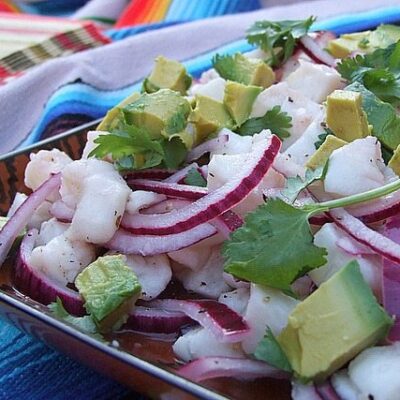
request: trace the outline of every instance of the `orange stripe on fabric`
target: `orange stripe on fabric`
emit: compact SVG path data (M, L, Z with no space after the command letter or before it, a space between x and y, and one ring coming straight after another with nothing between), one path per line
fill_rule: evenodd
M159 0L157 3L157 7L156 7L151 19L152 20L148 22L154 22L152 23L163 21L170 6L171 0Z
M0 1L0 11L3 12L10 12L19 13L20 11L18 7L11 2L6 0Z

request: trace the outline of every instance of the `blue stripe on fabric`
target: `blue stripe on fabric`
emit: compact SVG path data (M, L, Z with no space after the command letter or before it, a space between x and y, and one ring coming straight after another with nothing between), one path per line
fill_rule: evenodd
M325 21L318 22L313 25L313 30L333 30L336 34L349 33L372 28L382 23L394 23L400 21L400 7L387 7L379 9L336 17Z
M166 22L181 20L182 20L185 14L185 11L189 4L190 4L191 0L173 0L173 2L170 6L166 16L165 19Z

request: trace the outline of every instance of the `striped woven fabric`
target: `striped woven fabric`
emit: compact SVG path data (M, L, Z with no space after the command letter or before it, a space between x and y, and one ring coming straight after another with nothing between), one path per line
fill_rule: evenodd
M20 75L29 68L39 64L48 59L77 52L83 50L100 46L111 41L98 30L93 23L38 16L24 14L0 13L0 83L8 81L12 78Z
M107 110L135 91L140 91L141 85L141 79L116 90L103 90L88 83L80 81L63 86L55 92L49 99L40 118L34 128L19 147L23 148L39 140L50 137L64 131L104 116ZM400 7L392 7L373 10L353 16L350 15L329 20L323 21L314 25L313 29L318 30L331 29L338 34L370 28L381 22L391 23L400 20ZM239 40L187 60L183 62L190 74L196 78L205 70L211 68L211 59L216 53L223 54L232 54L236 52L244 52L253 49L245 40ZM128 28L131 30L136 28Z

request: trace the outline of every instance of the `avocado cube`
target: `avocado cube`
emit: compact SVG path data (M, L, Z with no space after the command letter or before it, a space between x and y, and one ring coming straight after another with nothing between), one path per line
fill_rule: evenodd
M98 131L109 131L117 127L119 121L121 117L121 111L124 106L135 101L140 97L140 93L135 92L123 100L114 107L108 111L106 115L96 129Z
M398 175L400 175L400 145L398 145L389 161L388 166Z
M332 94L327 97L327 114L326 121L329 127L337 137L347 142L368 136L370 132L366 115L362 108L362 98L360 93L351 91L339 90L335 90Z
M367 41L371 32L369 30L364 32L359 32L350 34L346 34L342 35L338 38L333 40L328 43L327 50L336 58L344 58L348 56L353 52L360 50L359 44Z
M347 142L341 139L340 139L333 135L328 135L322 145L318 149L310 158L305 166L313 170L321 166L325 165L333 151L347 144Z
M234 56L221 56L217 55L213 63L214 67L221 77L225 79L241 83L245 85L253 85L267 88L273 84L275 80L275 74L271 67L261 60L249 58L237 52Z
M84 300L86 310L92 317L101 332L105 333L119 328L126 320L130 311L141 293L141 286L136 276L133 272L126 264L125 257L121 255L107 255L109 256L100 257L83 270L76 278L75 284Z
M187 90L190 86L192 81L191 77L188 75L184 66L175 60L170 60L162 56L158 56L155 61L155 66L149 77L144 80L142 89L148 93L152 93L161 89L170 89L178 92L182 95L186 94Z
M187 120L191 110L190 103L182 96L178 92L168 89L162 89L152 94L143 93L136 101L124 106L123 110L127 122L134 125L145 128L153 139L159 138L160 136L169 137L184 130L187 124Z
M224 104L207 96L196 95L196 105L189 118L189 121L193 123L195 128L195 143L200 143L205 140L208 136L224 127L231 129L235 126L234 122Z
M383 308L379 305L370 288L361 275L357 261L351 261L302 302L296 306L289 317L288 323L277 339L286 354L293 369L298 377L304 381L322 381L327 377L345 364L364 349L374 345L385 337L393 322Z
M237 82L228 81L225 86L225 89L223 102L228 111L236 123L237 126L240 126L248 119L252 109L253 104L256 98L262 90L262 88L257 86L247 85L242 84Z

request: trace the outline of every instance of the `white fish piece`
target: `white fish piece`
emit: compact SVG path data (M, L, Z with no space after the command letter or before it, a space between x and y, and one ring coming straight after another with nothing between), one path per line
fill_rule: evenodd
M223 102L226 83L226 80L220 77L213 79L208 82L204 84L194 84L190 90L190 95L200 95L208 97L220 102Z
M297 69L286 77L285 80L289 86L291 88L300 92L311 100L317 103L321 103L326 100L326 97L336 89L343 89L345 85L338 72L333 68L320 64L313 63L303 60L299 60L299 65Z
M278 335L287 324L288 318L290 314L299 301L282 293L280 290L269 288L256 284L251 284L250 291L250 296L247 308L244 317L250 328L250 335L245 338L242 342L242 346L244 351L249 354L253 354L257 346L260 341L265 335L268 326L274 335Z
M44 245L34 248L29 259L29 263L34 267L41 271L50 278L64 285L74 281L76 276L80 272L95 259L95 248L93 245L79 241L71 241L63 234L54 238Z
M245 357L237 344L223 343L219 342L212 333L204 328L200 327L191 330L179 337L173 346L174 353L181 359L186 362L202 357L212 356L233 357Z
M334 274L353 260L357 260L360 266L360 271L364 278L379 299L381 296L381 257L377 255L352 255L345 252L336 244L341 238L351 242L355 241L351 237L341 230L333 223L326 223L321 228L314 236L314 242L316 246L326 248L327 252L327 263L323 266L310 271L308 274L317 286L319 286Z
M356 386L349 377L346 370L342 370L331 376L330 381L337 394L339 395L341 399L346 400L361 400L361 394Z
M27 187L33 190L35 190L48 179L51 175L62 171L65 166L72 162L71 158L63 152L57 149L50 150L41 150L37 153L30 153L30 161L25 170L25 177L24 182Z
M36 246L41 246L46 244L56 237L61 235L69 228L69 223L65 223L61 222L54 218L45 221L41 224L40 231L37 237L36 242Z
M131 190L126 183L110 163L99 160L91 159L86 161L86 165L76 164L87 168L81 174L83 178L80 182L73 181L71 176L68 177L68 184L71 189L68 193L76 197L77 201L76 210L72 220L71 225L66 235L72 240L79 240L91 243L100 244L104 243L110 240L115 233L119 226L119 223L125 210L127 201ZM69 205L66 200L72 202L70 197L66 197L62 199ZM78 173L77 179L81 178Z
M350 362L348 369L348 376L361 393L358 399L367 400L372 398L375 400L391 400L399 398L400 388L400 343L397 342L389 346L380 346L369 348L360 353L354 360Z
M95 140L102 135L106 135L110 133L106 131L89 131L87 134L87 140L84 148L82 154L82 159L88 159L90 154L92 150L98 146L98 144L94 143ZM104 159L108 161L112 161L112 158L108 156L107 155Z
M242 315L245 313L250 296L250 292L249 288L246 288L238 288L230 292L222 293L218 299L219 302L224 304L233 310Z
M202 73L200 78L199 81L200 84L205 84L215 79L220 78L219 74L217 72L214 68L212 68Z
M165 255L150 256L144 257L137 255L126 255L126 261L128 266L130 267L137 277L142 288L142 293L140 298L144 300L149 301L157 297L163 291L164 291L171 279L172 273L168 257Z
M266 89L258 95L254 103L250 117L252 118L264 116L266 112L276 106L280 106L282 111L286 112L292 119L292 126L289 130L291 136L283 140L282 151L284 151L300 137L311 123L321 112L324 107L311 100L298 91L291 89L286 82L281 82Z
M188 268L175 269L174 271L176 276L182 283L186 290L193 291L205 297L216 299L224 292L228 291L229 287L223 279L223 271L224 261L221 252L220 246L215 246L209 250L207 261L197 270L193 270Z
M365 138L356 140L334 151L329 158L329 167L324 182L325 191L336 196L347 196L359 193L380 187L385 183L385 177L382 171L382 156L379 141L374 137L368 136Z
M219 154L220 155L225 155L242 154L251 152L253 141L252 136L242 136L237 134L226 128L222 128L217 136L228 135L228 141L219 148L214 151L210 151L210 159L215 155Z
M167 199L166 195L156 193L149 191L139 190L130 192L126 206L126 212L130 214L134 214L138 213L142 209L143 209Z
M301 166L305 166L305 165L310 158L316 151L315 143L319 140L318 136L325 132L324 127L325 113L326 112L322 111L307 128L301 137L290 146L286 150L283 154L292 160L292 161Z

